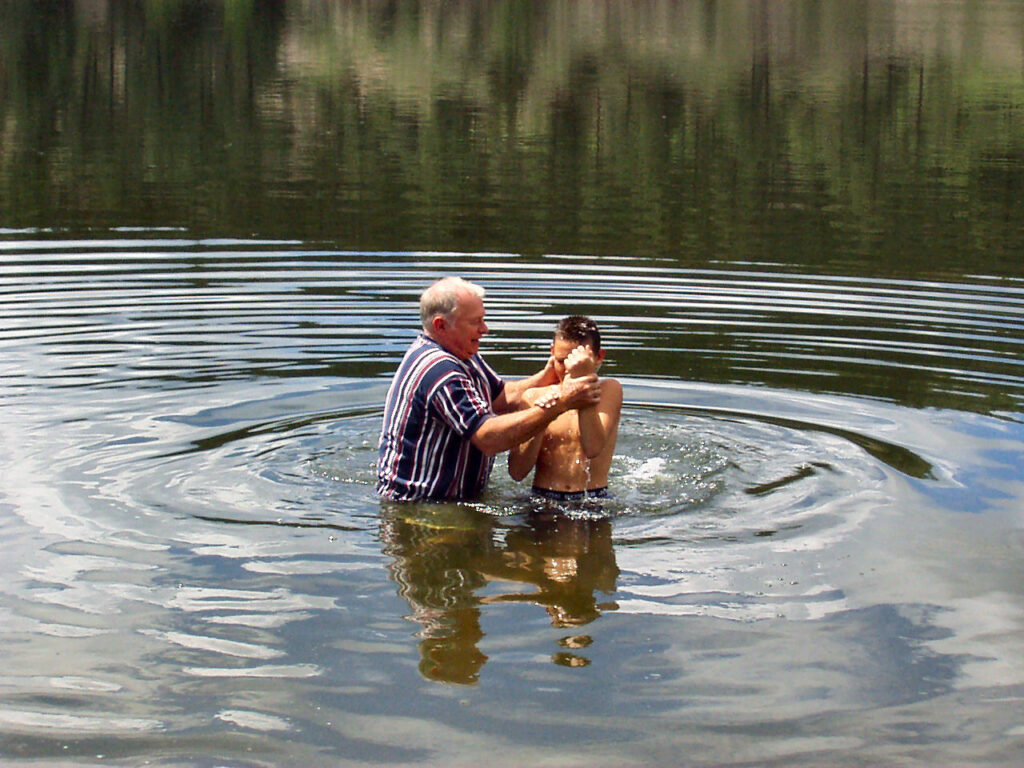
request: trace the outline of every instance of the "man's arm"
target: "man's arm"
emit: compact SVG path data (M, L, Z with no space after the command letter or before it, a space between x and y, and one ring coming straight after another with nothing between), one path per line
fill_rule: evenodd
M544 368L526 378L506 383L502 391L494 401L492 405L496 413L503 414L524 408L528 405L523 399L525 392L529 389L547 386L558 383L557 376L554 370L554 359L550 355Z
M566 377L551 399L546 401L542 399L535 404L522 409L489 417L482 422L470 438L474 446L489 456L508 450L542 432L557 416L571 409L595 406L601 399L601 387L596 376L592 374L581 378Z

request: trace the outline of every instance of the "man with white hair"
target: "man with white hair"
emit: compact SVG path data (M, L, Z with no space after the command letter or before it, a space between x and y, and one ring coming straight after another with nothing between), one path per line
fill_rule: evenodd
M379 448L377 493L393 501L461 499L477 497L486 487L495 454L507 450L541 432L562 413L598 403L601 393L596 374L575 378L568 376L559 382L550 359L544 369L521 381L505 382L479 355L480 338L489 331L484 319L484 288L457 277L446 277L429 286L419 298L423 331L410 346L397 370L388 393ZM527 389L559 383L548 397L528 405L522 397Z

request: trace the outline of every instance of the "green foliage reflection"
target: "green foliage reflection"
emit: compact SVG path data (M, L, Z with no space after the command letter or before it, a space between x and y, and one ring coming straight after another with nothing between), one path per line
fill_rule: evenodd
M321 239L356 248L474 250L671 256L682 261L766 260L843 273L960 273L967 262L994 274L1016 274L1024 182L1023 10L1013 5L642 3L420 2L352 3L270 0L149 0L120 3L94 2L5 3L1 43L0 215L5 226L103 229L115 226L176 225L201 234L256 234Z

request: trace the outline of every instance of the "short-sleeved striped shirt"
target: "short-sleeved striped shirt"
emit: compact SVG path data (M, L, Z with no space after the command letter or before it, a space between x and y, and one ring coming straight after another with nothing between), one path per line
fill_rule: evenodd
M463 362L424 334L420 334L410 347L397 370L388 392L379 447L377 493L386 499L399 500L471 498L480 494L486 485L494 461L471 444L470 437L484 420L494 414L492 403L504 388L504 382L478 354Z

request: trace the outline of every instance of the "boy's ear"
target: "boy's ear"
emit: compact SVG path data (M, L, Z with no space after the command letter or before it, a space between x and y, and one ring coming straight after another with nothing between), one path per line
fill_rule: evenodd
M604 361L606 353L606 349L601 349L597 354L595 358L596 364L600 364Z

